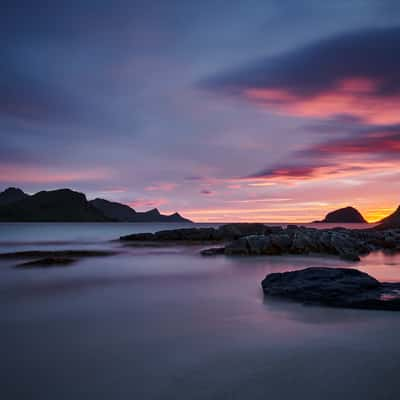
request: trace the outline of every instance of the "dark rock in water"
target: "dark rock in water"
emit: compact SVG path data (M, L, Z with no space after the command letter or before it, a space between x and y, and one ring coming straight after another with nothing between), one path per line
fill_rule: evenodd
M188 228L184 229L166 230L156 232L154 235L154 240L165 241L209 241L218 240L217 233L213 228Z
M288 252L291 247L292 243L292 238L286 233L280 233L276 234L272 234L269 236L271 241L271 246L279 250L281 252L279 253L284 253Z
M250 246L248 242L249 238L251 241L251 237L246 237L244 238L240 238L229 244L225 247L224 252L225 255L249 255L250 253Z
M155 237L153 233L139 233L137 234L133 234L120 237L120 240L125 241L140 241L138 242L147 241L153 241Z
M128 235L120 237L120 240L127 241L185 241L208 242L213 241L217 242L237 239L241 237L256 234L263 234L270 231L269 227L263 224L239 223L237 224L229 224L220 226L218 229L212 228L185 228L159 231L154 234L142 234L144 233Z
M40 268L59 267L71 265L77 261L78 260L74 258L56 257L49 257L36 260L35 260L22 263L16 265L16 268Z
M314 222L331 223L365 223L367 222L358 210L353 207L346 207L331 212L327 214L323 221L316 221Z
M231 240L233 239L237 239L244 236L255 235L261 235L267 232L271 232L271 229L272 228L260 223L237 223L233 224L229 224L223 225L218 228L218 233L223 239L227 239Z
M379 221L379 225L377 225L374 229L378 230L395 229L400 229L400 206L399 206L396 211L387 217Z
M205 249L200 252L202 256L213 256L217 255L224 254L225 248L223 247L215 247L211 248Z
M342 228L338 229L320 229L301 227L296 228L292 227L273 233L268 233L267 229L264 234L258 234L240 237L239 239L232 240L226 245L225 254L230 255L269 255L292 254L302 255L315 254L325 254L338 256L344 260L351 261L359 261L361 255L365 255L375 250L389 249L392 251L400 251L400 232L395 231L382 233L369 230L354 230Z
M0 253L0 259L33 259L56 258L78 258L91 257L110 256L118 253L114 251L90 250L73 250L47 251L33 250L31 251L25 251L5 253Z
M30 196L21 190L22 189L17 188L12 187L8 188L2 192L0 192L0 206L7 205L24 199L29 197Z
M396 310L400 310L400 283L396 284L381 283L367 274L355 269L335 268L309 268L301 270L289 272L268 274L262 282L262 287L265 295L281 297L306 303L317 304L339 307Z
M299 226L294 224L288 224L286 228L288 230L295 230L299 229Z
M32 259L29 261L16 265L16 268L25 268L66 266L71 264L82 258L92 257L109 256L117 254L116 252L112 251L90 250L71 250L49 251L38 251L35 250L31 251L26 251L7 253L0 253L0 259Z
M248 256L255 255L270 255L293 254L299 255L318 254L334 255L344 260L355 262L360 260L360 256L368 254L372 251L381 250L400 251L400 230L394 230L380 231L368 229L361 230L341 228L327 229L318 229L301 226L291 226L287 228L267 226L263 224L238 224L224 225L216 228L196 228L165 230L154 233L141 233L121 237L120 240L144 244L144 242L159 243L173 242L188 243L226 243L223 254ZM215 254L212 248L209 254ZM222 249L217 253L222 255Z

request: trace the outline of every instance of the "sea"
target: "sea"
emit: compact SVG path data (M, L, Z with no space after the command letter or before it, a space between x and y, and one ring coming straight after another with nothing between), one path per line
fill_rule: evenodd
M186 226L177 224L91 223L5 223L0 225L0 253L28 250L114 250L119 253L113 256L86 258L66 267L22 269L15 268L16 260L0 260L0 400L149 400L226 400L282 400L291 399L321 400L340 399L387 400L400 398L400 312L326 308L264 298L260 284L266 274L315 266L358 268L383 281L400 281L400 256L376 252L365 257L358 263L349 263L333 257L310 256L202 257L199 253L203 246L158 246L138 247L117 241L119 236L137 232L149 232ZM194 226L215 226L215 224L197 224Z

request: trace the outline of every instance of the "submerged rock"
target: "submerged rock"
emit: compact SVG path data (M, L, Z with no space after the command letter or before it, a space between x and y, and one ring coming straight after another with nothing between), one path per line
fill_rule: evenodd
M355 269L337 268L309 268L301 270L281 273L273 273L266 276L262 283L263 292L267 296L275 296L302 302L307 303L325 305L339 307L396 310L400 310L400 283L395 284L387 283L381 283L374 278L365 273Z
M118 253L114 251L98 250L52 250L48 251L36 250L27 250L29 251L24 251L4 253L0 253L0 259L28 259L51 258L78 258L89 257L110 256Z
M39 268L58 267L71 265L77 261L78 260L74 258L58 257L49 257L36 260L35 260L22 263L16 265L16 268Z
M223 247L215 247L211 248L205 249L200 252L202 256L216 256L214 255L224 254L225 248Z
M26 251L4 253L0 253L0 259L30 260L16 265L15 268L36 268L53 267L58 266L58 267L70 265L82 258L93 257L110 256L118 253L114 251L90 250L53 250L48 251L34 250Z

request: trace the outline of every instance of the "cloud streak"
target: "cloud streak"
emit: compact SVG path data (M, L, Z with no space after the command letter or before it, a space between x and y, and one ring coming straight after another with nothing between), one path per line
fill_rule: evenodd
M32 165L30 166L26 165L22 166L18 164L0 164L0 182L3 184L8 184L15 185L27 183L42 184L73 184L79 182L85 182L100 181L111 178L113 174L111 170L107 168L71 169L73 168L63 169L39 167Z
M400 164L400 126L389 126L387 127L365 128L344 138L327 140L310 146L303 150L295 152L289 157L291 161L263 169L244 178L247 179L261 179L282 181L288 183L300 180L310 180L330 178L335 178L372 172L380 172Z
M384 29L372 29L348 33L322 40L278 56L265 58L229 72L220 74L204 82L207 88L244 99L260 106L273 113L324 120L329 123L328 130L323 131L324 137L329 133L329 138L315 144L306 145L299 151L292 152L285 161L271 165L245 177L245 180L260 180L293 183L306 180L317 180L342 177L383 170L398 165L400 149L400 55L400 27L392 27Z
M273 112L290 115L317 118L331 118L337 116L349 116L370 124L394 124L400 122L400 115L398 111L400 104L400 28L394 28L367 30L346 34L323 40L279 56L263 59L227 73L221 74L208 80L204 83L206 87L224 92L234 96L238 96L260 105Z

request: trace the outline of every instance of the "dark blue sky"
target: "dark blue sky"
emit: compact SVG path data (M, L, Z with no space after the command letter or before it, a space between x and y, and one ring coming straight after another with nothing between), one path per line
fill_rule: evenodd
M69 187L86 192L91 197L100 196L131 204L140 210L156 205L165 211L179 210L196 220L283 220L306 220L341 204L354 203L372 219L394 208L398 203L400 119L397 115L400 103L400 1L276 1L258 0L236 1L188 1L78 0L28 1L2 1L0 47L0 187L19 186L29 192L60 187ZM379 194L360 196L372 185L379 187Z

